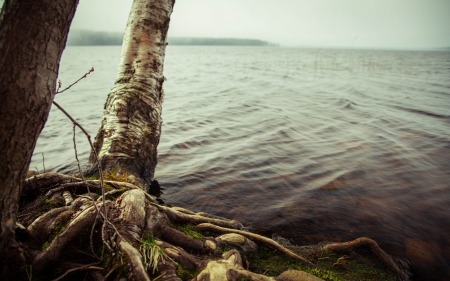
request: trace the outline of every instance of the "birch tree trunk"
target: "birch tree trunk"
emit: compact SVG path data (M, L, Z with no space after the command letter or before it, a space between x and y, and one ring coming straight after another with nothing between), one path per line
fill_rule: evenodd
M0 156L0 218L1 222L0 239L0 255L1 259L9 258L3 254L14 242L14 232L19 199L34 148L39 135L47 119L55 93L60 59L65 46L70 25L79 0L6 0L0 15Z
M146 189L154 178L154 173L157 162L157 147L160 138L162 121L161 113L164 94L163 89L164 76L163 69L166 44L166 39L170 18L175 0L134 0L129 17L122 47L122 52L115 84L108 97L105 105L103 119L94 143L95 151L91 152L90 163L92 163L91 171L96 170L95 153L99 156L103 171L114 170L124 175L128 175L132 182Z

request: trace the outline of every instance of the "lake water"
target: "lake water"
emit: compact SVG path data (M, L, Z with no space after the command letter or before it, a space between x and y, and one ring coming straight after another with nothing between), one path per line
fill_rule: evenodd
M165 67L165 101L163 105L163 126L156 177L164 189L163 198L167 203L239 220L254 231L269 235L276 233L299 244L347 240L362 236L373 238L390 254L408 259L413 264L416 280L450 280L450 52L409 51L342 50L252 47L168 46ZM96 71L67 92L57 96L56 100L95 136L101 121L104 102L113 85L121 47L105 47L68 47L64 53L60 73L63 86L67 86L93 67ZM73 148L71 123L64 115L53 108L46 126L38 142L31 165L32 169L43 170L43 157L47 171L76 172ZM85 165L89 154L89 146L80 132L77 141L80 159Z

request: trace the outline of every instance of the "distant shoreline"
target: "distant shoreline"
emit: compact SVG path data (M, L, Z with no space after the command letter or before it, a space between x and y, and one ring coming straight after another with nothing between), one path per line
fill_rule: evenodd
M190 45L199 46L269 46L273 47L279 45L262 40L254 39L226 38L208 38L186 37L168 37L168 45L181 45L186 46ZM69 34L67 45L70 46L88 46L122 45L123 33L115 32L88 31L86 30L72 30Z

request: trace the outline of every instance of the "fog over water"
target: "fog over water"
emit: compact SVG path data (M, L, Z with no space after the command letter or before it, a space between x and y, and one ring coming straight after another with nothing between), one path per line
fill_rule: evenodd
M290 0L269 1L248 0L178 0L175 5L168 36L177 37L192 37L253 38L268 41L286 46L344 47L367 48L398 48L405 49L450 47L450 33L447 28L450 24L450 1L446 0ZM74 29L90 29L104 31L124 31L132 0L81 0L73 24Z
M270 235L275 233L301 244L347 240L362 236L373 238L390 254L406 258L413 262L418 280L439 280L450 275L450 185L450 52L392 51L251 47L169 46L166 55L162 137L158 149L157 179L165 189L162 197L167 203L239 220L255 231ZM93 66L96 71L69 91L56 97L56 101L77 119L93 137L98 130L106 97L113 85L121 46L107 47L68 47L64 53L60 72L63 85L69 85ZM72 126L63 114L52 108L48 122L38 141L31 167L43 170L42 152L44 152L46 169L64 172L76 172L72 139ZM90 150L86 141L78 132L78 152L83 165L87 161Z

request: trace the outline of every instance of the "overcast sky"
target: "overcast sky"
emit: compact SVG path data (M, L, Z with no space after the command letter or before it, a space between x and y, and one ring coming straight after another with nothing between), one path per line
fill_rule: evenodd
M450 47L450 0L275 0L176 0L169 31L169 36L201 37L227 37L260 39L286 46L349 47L414 48ZM72 28L106 31L124 31L132 0L80 0Z

